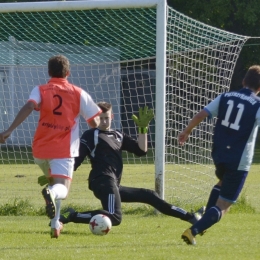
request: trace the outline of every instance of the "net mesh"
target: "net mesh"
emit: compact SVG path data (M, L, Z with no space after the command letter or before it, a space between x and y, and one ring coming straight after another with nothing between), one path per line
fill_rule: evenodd
M193 200L203 202L207 196L212 185L216 182L213 164L211 157L211 143L213 131L213 120L203 121L192 133L188 141L183 148L178 146L177 139L178 133L182 131L193 116L212 100L219 94L229 90L231 80L233 72L238 56L247 37L232 34L203 24L189 18L169 8L168 13L167 36L167 47L168 59L167 70L166 111L166 176L165 187L166 197L179 201L183 203Z
M83 88L97 101L107 101L112 103L115 116L112 127L120 129L134 137L137 135L135 126L131 118L133 113L138 113L139 106L147 105L155 110L159 106L164 106L166 115L166 136L165 199L170 202L193 203L197 204L205 200L210 186L215 181L210 152L212 129L212 122L203 122L193 133L188 143L183 148L177 145L177 135L189 121L191 117L219 93L228 90L235 64L242 47L247 38L216 29L191 19L167 7L167 51L166 104L155 104L156 54L156 8L122 9L67 11L0 13L0 129L7 129L22 105L26 102L33 87L48 82L47 62L50 57L57 54L63 54L69 58L71 65L71 74L69 81ZM0 203L16 197L28 198L36 204L43 205L36 178L43 173L34 165L31 153L31 143L38 120L38 112L33 112L13 133L5 145L1 145L0 161L2 170L0 176L0 189L6 192L6 185L10 182L17 188L5 197L0 198ZM149 151L146 157L138 158L130 154L123 153L128 185L154 189L155 127L156 119L151 122L149 130ZM90 164L85 164L75 175L68 203L98 203L91 194L85 195L88 189L87 180ZM87 129L87 124L81 120L81 133Z

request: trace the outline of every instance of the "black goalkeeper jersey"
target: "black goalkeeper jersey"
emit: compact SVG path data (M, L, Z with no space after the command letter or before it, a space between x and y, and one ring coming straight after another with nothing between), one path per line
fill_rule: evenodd
M89 183L94 179L100 176L105 175L113 177L117 182L119 186L123 169L122 151L124 150L139 156L147 155L145 154L147 153L140 149L137 140L136 140L120 131L116 130L103 131L96 128L94 129L90 129L84 132L80 140L80 146L79 157L76 157L75 160L74 171L78 168L87 156L90 160L92 168L89 175Z

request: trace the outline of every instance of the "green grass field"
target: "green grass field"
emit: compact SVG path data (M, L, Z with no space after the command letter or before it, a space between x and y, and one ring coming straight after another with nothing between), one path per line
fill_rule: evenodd
M188 246L180 238L183 231L190 226L186 222L160 214L155 214L153 209L149 206L140 204L123 204L123 220L120 226L112 228L111 232L106 236L101 237L92 235L87 225L70 223L66 225L59 239L50 239L49 232L48 219L44 214L44 203L40 193L41 189L36 182L37 178L41 173L35 165L20 165L12 166L2 165L2 171L9 174L0 174L0 190L2 195L0 199L0 234L1 238L0 249L0 260L13 259L47 259L51 260L62 259L104 259L108 260L141 259L208 259L215 260L221 259L230 260L259 259L260 249L259 227L260 207L258 191L259 190L260 176L258 172L259 164L253 164L241 197L238 202L221 222L214 226L202 237L198 236L196 246ZM87 209L100 207L99 201L95 199L87 187L87 176L85 170L75 173L75 182L72 187L70 197L63 203L64 207L70 205L78 209ZM128 165L125 169L122 181L124 185L131 185L150 188L154 188L154 177L151 173L154 165ZM76 195L83 198L82 201L74 200Z
M0 259L16 259L51 260L64 259L68 260L95 259L117 260L134 259L150 259L159 260L180 259L221 260L219 259L232 260L255 260L259 259L260 250L259 245L259 214L253 214L237 213L227 215L221 222L214 226L202 237L198 236L196 246L187 246L180 238L181 234L188 226L185 222L161 215L155 216L140 214L132 215L128 214L124 216L122 224L117 227L113 227L111 231L108 235L102 237L92 235L88 229L88 225L70 223L65 226L62 235L57 239L50 239L49 235L48 218L36 216L32 217L20 216L0 217L1 242L0 247Z

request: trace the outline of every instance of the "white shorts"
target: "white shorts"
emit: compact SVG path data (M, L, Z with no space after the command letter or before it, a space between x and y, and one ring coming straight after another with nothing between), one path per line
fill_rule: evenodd
M46 177L63 178L69 179L72 180L74 168L74 158L51 159L42 159L34 158L35 163L39 166L45 175Z

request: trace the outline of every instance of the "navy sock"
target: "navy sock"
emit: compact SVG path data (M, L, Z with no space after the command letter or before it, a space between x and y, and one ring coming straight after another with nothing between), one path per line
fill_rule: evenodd
M213 207L212 207L208 210L205 213L201 219L195 224L191 227L192 234L195 236L200 233L209 228L220 220L222 215L220 208L216 206L215 206Z
M221 187L217 185L215 185L212 189L212 190L209 197L206 207L206 211L212 207L215 206L218 199L220 193L220 189Z

